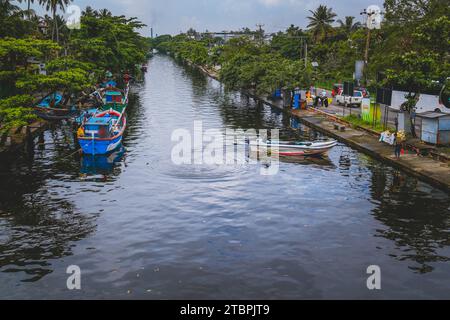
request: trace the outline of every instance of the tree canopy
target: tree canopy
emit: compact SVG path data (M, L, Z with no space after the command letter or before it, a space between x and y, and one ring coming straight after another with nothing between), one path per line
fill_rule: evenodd
M292 25L285 30L274 34L263 45L256 35L259 31L241 30L234 33L241 36L232 39L212 42L209 35L200 33L193 30L173 37L165 35L152 40L153 47L190 62L219 68L221 79L231 87L250 87L268 91L281 86L308 86L312 80L320 84L326 84L352 80L355 70L355 61L364 60L368 34L367 29L357 18L350 16L338 18L331 7L321 5L311 11L307 21L300 21L299 24L307 25L307 29ZM447 0L386 0L384 4L385 17L380 30L373 30L370 41L368 67L365 71L370 87L388 85L400 89L424 92L436 92L450 74L450 7ZM385 82L376 83L378 73L384 73L387 77ZM318 67L312 68L311 61L318 62ZM308 64L304 65L306 57Z
M89 7L82 13L80 29L69 30L58 11L63 11L71 1L67 0L30 1L28 4L35 2L50 12L51 16L38 17L31 9L23 10L11 1L0 0L0 134L6 132L13 127L24 125L34 118L31 108L38 98L53 92L58 92L75 95L89 88L102 79L106 69L117 74L124 71L137 72L137 65L144 63L148 57L150 46L148 39L140 35L139 30L145 25L133 17L115 16L107 9L97 11ZM45 70L40 69L40 64L45 64Z

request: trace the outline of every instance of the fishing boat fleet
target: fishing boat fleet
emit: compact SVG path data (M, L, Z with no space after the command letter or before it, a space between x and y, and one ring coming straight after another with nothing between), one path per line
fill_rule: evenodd
M68 103L61 93L53 93L43 98L40 103L35 106L34 110L37 115L46 120L68 120L73 122L76 129L76 134L80 150L83 154L92 155L107 155L118 149L122 144L123 137L127 124L126 112L128 105L128 99L130 87L130 77L124 77L124 83L123 88L119 88L116 81L109 79L102 84L96 87L94 92L88 95L85 95L75 103Z
M35 106L35 114L47 120L71 119L76 128L76 135L80 150L84 154L98 156L111 154L122 146L122 140L127 124L126 112L129 100L130 78L129 74L124 75L123 88L119 88L117 82L112 79L112 75L107 71L107 79L90 94L78 99L75 105L68 103L68 99L58 93L53 93L45 97L40 103ZM251 151L265 151L269 153L276 153L281 156L293 157L318 156L324 155L337 145L337 141L331 140L309 142L270 140L263 140L259 139L255 141L247 141Z
M118 148L121 144L123 135L125 131L127 123L126 116L126 111L128 104L129 82L127 82L124 89L117 88L117 83L113 81L108 81L104 87L96 91L94 94L101 103L101 107L97 109L90 109L86 111L77 119L79 122L79 128L77 132L78 140L83 153L93 155L102 155L110 153Z

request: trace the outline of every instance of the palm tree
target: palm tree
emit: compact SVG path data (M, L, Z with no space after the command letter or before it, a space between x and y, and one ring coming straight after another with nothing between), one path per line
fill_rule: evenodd
M87 6L85 10L82 12L82 16L95 17L98 15L98 12L91 7L92 6Z
M97 13L99 13L99 17L104 18L112 17L112 13L107 9L102 9Z
M39 3L44 6L47 11L51 11L52 13L53 21L52 36L52 40L54 40L55 33L56 35L56 42L60 43L59 42L59 31L58 20L56 14L58 8L59 8L64 11L66 6L73 1L71 0L39 0Z
M27 16L29 20L31 17L32 12L31 11L31 3L34 3L34 0L26 0L26 1L27 3ZM25 0L19 0L17 1L21 3L25 1Z
M320 5L315 11L310 10L312 16L307 17L310 21L307 27L313 32L313 36L316 41L320 41L324 38L326 38L327 34L332 28L331 24L335 21L336 14L331 10L333 9L328 7L324 5Z
M5 17L10 16L19 12L20 12L20 8L18 6L11 4L12 3L8 0L0 0L0 15Z
M359 22L354 23L355 17L351 16L346 16L345 19L345 21L340 20L340 19L336 21L340 24L339 28L344 31L345 34L348 35L354 31L361 27L361 23Z

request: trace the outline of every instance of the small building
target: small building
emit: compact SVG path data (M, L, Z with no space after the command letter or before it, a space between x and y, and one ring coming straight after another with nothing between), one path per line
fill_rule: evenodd
M417 114L416 117L421 119L421 129L420 136L421 140L427 143L438 145L450 145L450 115L442 113L434 112L424 112L426 113Z

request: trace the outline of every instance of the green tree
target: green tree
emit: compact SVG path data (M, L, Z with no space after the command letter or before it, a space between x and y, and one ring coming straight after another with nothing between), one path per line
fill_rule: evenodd
M17 0L21 3L26 1L27 3L27 16L29 20L31 17L32 12L31 7L31 3L34 3L34 0Z
M332 24L335 20L336 14L331 10L333 9L328 7L324 5L320 5L315 11L310 10L311 15L306 18L310 21L307 27L312 33L313 37L316 42L326 39L328 34L333 30Z
M416 105L421 93L426 89L436 89L436 84L433 80L433 71L439 63L437 54L433 52L422 52L419 56L418 52L412 51L396 56L394 60L396 67L391 69L387 69L386 74L387 78L386 82L391 85L400 87L408 92L406 97L407 101L402 106L403 110L412 115L415 110ZM411 132L414 137L416 137L414 126L413 118L411 115Z
M351 16L346 16L344 21L343 21L340 19L336 21L339 23L339 27L346 36L349 37L351 34L353 32L362 26L360 22L355 22L355 17Z
M40 4L44 5L44 6L47 11L51 11L52 15L53 22L52 35L52 40L55 40L55 35L56 37L56 42L59 43L59 28L57 16L56 12L57 12L58 8L64 11L67 5L73 1L71 0L39 0Z
M28 124L32 120L37 117L31 113L32 109L31 110L33 99L33 97L29 95L15 95L17 96L12 96L6 99L0 100L0 136L6 133L13 128L19 128Z

